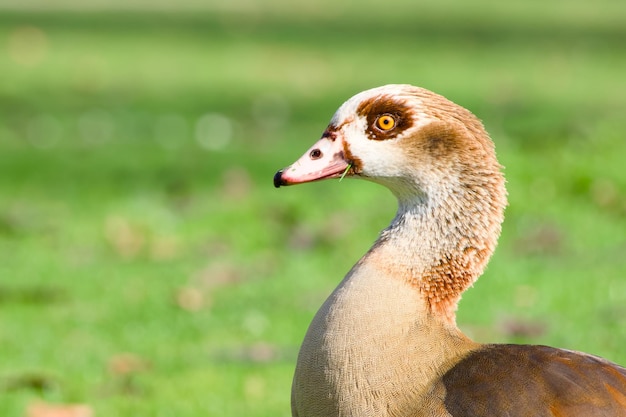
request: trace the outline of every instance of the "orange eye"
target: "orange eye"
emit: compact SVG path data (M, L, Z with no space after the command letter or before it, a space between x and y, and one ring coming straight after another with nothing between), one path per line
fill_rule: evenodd
M376 123L376 127L384 131L388 131L394 128L396 124L394 117L388 114L384 114L377 119Z

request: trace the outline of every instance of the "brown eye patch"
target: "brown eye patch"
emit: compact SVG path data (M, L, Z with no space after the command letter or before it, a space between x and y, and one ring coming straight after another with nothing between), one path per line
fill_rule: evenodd
M386 140L395 138L404 131L412 126L413 122L412 113L412 108L400 100L394 99L387 95L383 95L366 100L361 103L357 109L357 114L366 118L367 122L366 132L370 140ZM381 128L380 119L387 117L392 118L394 123L392 128L386 129Z

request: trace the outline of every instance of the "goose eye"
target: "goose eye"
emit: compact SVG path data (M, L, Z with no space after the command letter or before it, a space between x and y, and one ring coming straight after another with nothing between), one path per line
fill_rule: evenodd
M381 116L376 120L376 127L384 131L388 131L394 128L396 124L396 121L393 116L386 114L385 114Z

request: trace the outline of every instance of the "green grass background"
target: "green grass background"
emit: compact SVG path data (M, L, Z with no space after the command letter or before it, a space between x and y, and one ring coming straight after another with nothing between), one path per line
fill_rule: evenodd
M0 415L21 416L34 401L88 403L98 416L289 416L290 383L299 344L315 310L392 217L396 206L389 191L360 181L328 182L277 190L271 184L273 173L302 154L320 135L337 106L356 92L385 83L413 83L440 93L477 113L492 135L507 176L510 202L499 247L486 273L461 301L457 322L475 340L548 344L597 354L626 364L626 25L626 4L622 1L432 2L388 1L291 3L283 0L214 2L70 1L5 1L0 4Z

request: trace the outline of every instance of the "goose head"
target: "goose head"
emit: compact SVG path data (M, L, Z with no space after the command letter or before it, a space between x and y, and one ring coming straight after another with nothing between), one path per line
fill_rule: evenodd
M341 177L361 178L384 185L397 197L399 204L398 212L390 227L383 232L379 241L388 241L397 250L391 262L398 267L397 274L403 274L418 287L433 306L442 310L443 315L451 316L462 291L474 282L481 273L496 245L506 203L506 194L501 167L496 158L494 146L480 121L466 109L428 90L408 85L387 85L359 93L348 100L337 110L320 139L293 164L276 173L273 184L277 187ZM418 265L411 263L405 259L419 259Z

